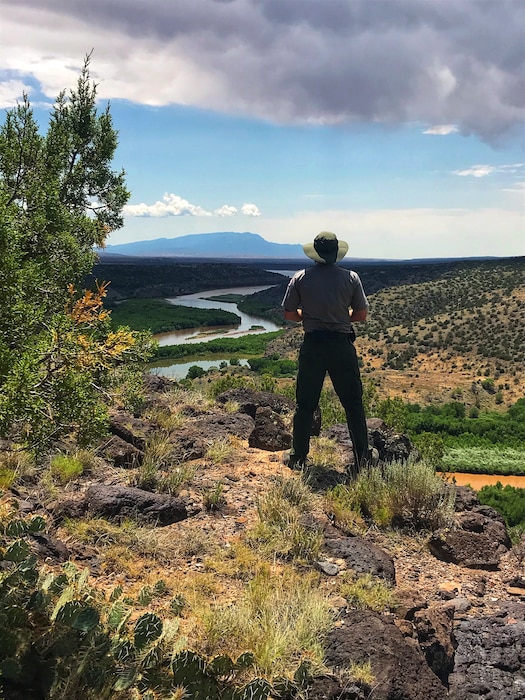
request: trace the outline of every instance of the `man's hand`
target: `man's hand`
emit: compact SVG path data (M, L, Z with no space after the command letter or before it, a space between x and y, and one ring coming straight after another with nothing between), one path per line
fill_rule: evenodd
M294 311L289 311L285 310L284 313L285 320L297 322L301 322L302 320L302 309L298 309Z
M368 311L368 309L364 309L356 311L354 310L350 310L349 314L350 316L350 320L353 322L365 321L367 317Z

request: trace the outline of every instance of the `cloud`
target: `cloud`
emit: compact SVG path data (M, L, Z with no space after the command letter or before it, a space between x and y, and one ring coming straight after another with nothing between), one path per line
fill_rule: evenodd
M200 217L231 217L237 215L238 211L237 207L226 204L212 212L209 211L198 205L193 204L178 195L171 193L165 193L161 201L157 200L154 204L149 205L144 203L125 205L123 212L125 217L137 217L160 218L185 216ZM241 212L246 216L257 217L261 215L259 208L254 203L245 203L241 208Z
M484 177L493 173L497 170L495 167L488 165L475 165L470 168L462 170L458 170L454 171L455 174L463 177L468 176L472 176L478 178Z
M261 216L261 213L259 209L255 204L249 203L245 203L241 208L242 213L246 216L257 217Z
M236 215L238 211L236 207L228 205L223 205L222 207L218 209L214 212L216 216L225 217L232 216Z
M162 201L157 201L152 205L148 205L143 203L135 205L126 205L124 208L124 216L133 217L148 217L161 218L173 216L212 216L212 214L198 205L194 205L177 195L166 193L163 197Z
M29 94L32 88L20 80L7 80L4 82L0 82L0 109L9 109L16 106L17 102L19 102L24 93Z
M478 178L485 177L494 173L500 173L505 175L520 174L522 171L525 165L524 163L515 163L511 164L505 164L497 166L493 166L485 164L474 165L467 169L453 171L455 175L466 177L464 176L472 176Z
M433 135L441 135L439 136L447 135L458 132L459 130L457 126L453 125L435 125L423 131L424 134Z
M47 97L54 97L76 70L82 54L95 48L93 64L98 74L100 97L121 98L148 105L186 104L286 123L346 124L351 122L453 124L464 133L474 132L486 139L494 139L523 123L525 116L525 3L463 0L307 0L238 0L234 1L196 0L189 2L130 0L11 0L0 0L3 18L0 30L0 65L18 73L16 78L25 83L27 75L38 81Z

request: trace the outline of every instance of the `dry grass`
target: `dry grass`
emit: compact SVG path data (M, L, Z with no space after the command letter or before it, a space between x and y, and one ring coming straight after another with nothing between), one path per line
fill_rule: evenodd
M211 609L205 619L205 652L211 655L226 653L234 658L244 651L251 650L255 655L259 673L274 677L286 674L303 658L309 658L314 665L321 666L323 659L322 638L334 622L333 612L327 600L319 590L317 577L310 574L298 573L288 570L275 576L266 572L255 576L246 587L240 600L232 605Z

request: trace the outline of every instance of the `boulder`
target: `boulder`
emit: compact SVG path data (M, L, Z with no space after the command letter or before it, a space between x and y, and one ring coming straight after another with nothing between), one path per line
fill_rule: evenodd
M453 669L454 663L454 637L453 632L455 604L447 603L427 607L415 612L413 622L420 647L430 668L438 677L444 685L448 685L448 678Z
M142 451L134 446L131 442L126 441L114 434L104 445L101 451L102 456L107 460L113 463L115 467L126 468L133 468L138 466L142 463L144 455Z
M324 536L323 551L327 556L336 559L343 559L347 567L359 575L368 573L383 579L391 585L395 585L395 569L392 557L374 544L359 536L342 536L340 532L331 526L327 526Z
M204 456L212 440L226 437L231 435L248 440L255 426L255 421L247 414L213 413L201 416L193 420L189 420L175 435L174 441L184 460L198 459Z
M455 630L456 644L454 669L449 678L449 700L478 700L482 698L489 700L523 700L525 696L525 605L521 603L508 603L493 615L479 618L469 618L459 622Z
M445 530L433 532L428 542L429 549L436 558L446 562L457 564L467 568L493 570L498 568L502 555L508 550L505 546L486 533L471 532L459 529Z
M116 435L124 441L129 443L142 452L145 448L147 435L152 431L152 423L135 417L131 414L125 411L114 411L110 417L109 429L111 434Z
M257 409L261 407L268 407L275 413L283 415L292 413L295 409L295 403L290 399L282 395L270 392L252 390L245 388L229 389L216 397L216 402L223 405L229 402L236 402L239 406L239 412L249 415L255 419Z
M250 447L256 448L269 451L278 451L288 449L291 445L291 434L287 428L282 418L269 407L258 407L255 414L255 426L248 439Z
M55 514L64 517L80 517L88 512L110 519L119 521L130 518L156 525L164 526L181 521L194 514L197 509L190 507L184 499L165 494L155 493L133 487L96 484L89 487L81 499L76 499L60 503L55 510Z
M428 666L422 653L406 641L401 632L390 619L368 610L349 611L341 621L340 626L333 629L327 636L325 643L325 663L329 668L345 670L353 663L360 664L370 662L372 673L374 677L373 690L367 697L372 697L376 700L446 700L447 691L438 678Z

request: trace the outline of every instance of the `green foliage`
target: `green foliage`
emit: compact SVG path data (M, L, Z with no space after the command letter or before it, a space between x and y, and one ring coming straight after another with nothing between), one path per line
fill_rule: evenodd
M521 526L525 525L525 489L514 487L509 485L503 486L499 481L494 485L483 486L477 493L480 502L497 510L504 518L509 527Z
M112 310L112 319L113 327L128 326L135 330L148 330L154 333L158 333L201 326L236 325L240 324L240 317L233 313L219 309L203 309L174 305L163 299L127 299L114 306Z
M65 484L81 475L85 469L81 459L79 457L72 455L56 455L51 459L50 468L52 476L62 484Z
M293 376L297 370L297 363L295 360L283 359L273 359L262 357L248 359L249 365L251 370L261 374L267 374L276 377L286 377Z
M377 403L376 408L376 415L384 420L387 425L397 432L402 432L406 431L408 410L407 404L399 397L395 397L393 398L388 398Z
M92 268L95 257L93 246L103 244L108 233L122 225L121 211L129 196L124 183L124 174L112 171L111 163L117 144L117 136L112 124L109 107L99 115L96 106L96 88L89 78L89 56L81 72L76 89L59 95L51 114L47 133L40 132L28 99L8 112L0 133L0 329L0 434L6 435L13 429L35 447L40 447L52 437L73 431L86 442L103 429L107 417L100 393L114 384L123 356L142 360L147 351L131 333L111 332L107 315L100 307L107 288L99 285L96 292L78 296L75 288Z
M339 509L351 509L381 526L409 527L419 530L433 529L448 524L451 520L453 513L454 493L436 473L433 467L421 461L417 462L409 460L408 462L395 462L385 465L371 467L360 472L356 479L345 486L338 486L330 492L329 497L333 504L341 504Z
M442 436L437 434L424 432L417 435L414 439L414 443L420 453L422 460L437 470L442 467L443 459L445 452L445 444Z
M189 368L186 375L186 378L191 380L202 377L206 374L206 370L201 367L197 365L193 365L189 367Z
M175 685L183 685L190 697L206 700L224 698L232 700L269 697L275 691L267 680L255 678L244 685L237 685L237 679L255 667L255 656L248 653L241 654L234 663L227 655L209 660L188 650L176 652L181 645L176 624L164 621L155 613L147 610L138 615L139 607L166 593L164 581L140 591L137 599L122 598L123 589L119 585L109 594L89 585L88 570L81 571L67 562L58 573L39 573L36 557L32 554L27 538L45 529L46 523L42 517L20 518L14 512L6 512L0 526L0 688L5 680L20 695L37 695L53 700L114 700L135 697L169 697ZM179 595L177 607L171 608L176 615L184 605ZM291 683L297 690L300 686L298 669L297 682Z
M392 609L395 605L395 596L393 590L381 579L370 574L366 574L359 576L351 574L343 576L343 581L340 586L340 592L342 596L346 598L350 606L360 609L369 609L379 612L383 612Z
M273 332L247 335L235 338L222 338L211 340L207 342L176 345L161 346L156 349L155 354L155 359L171 358L176 359L191 356L196 358L202 355L208 356L210 354L231 354L250 355L255 356L263 354L268 343L281 335L284 331L277 331Z
M443 459L443 466L445 470L453 472L455 471L478 474L525 475L525 450L497 445L469 446L468 444L464 446L448 447Z

